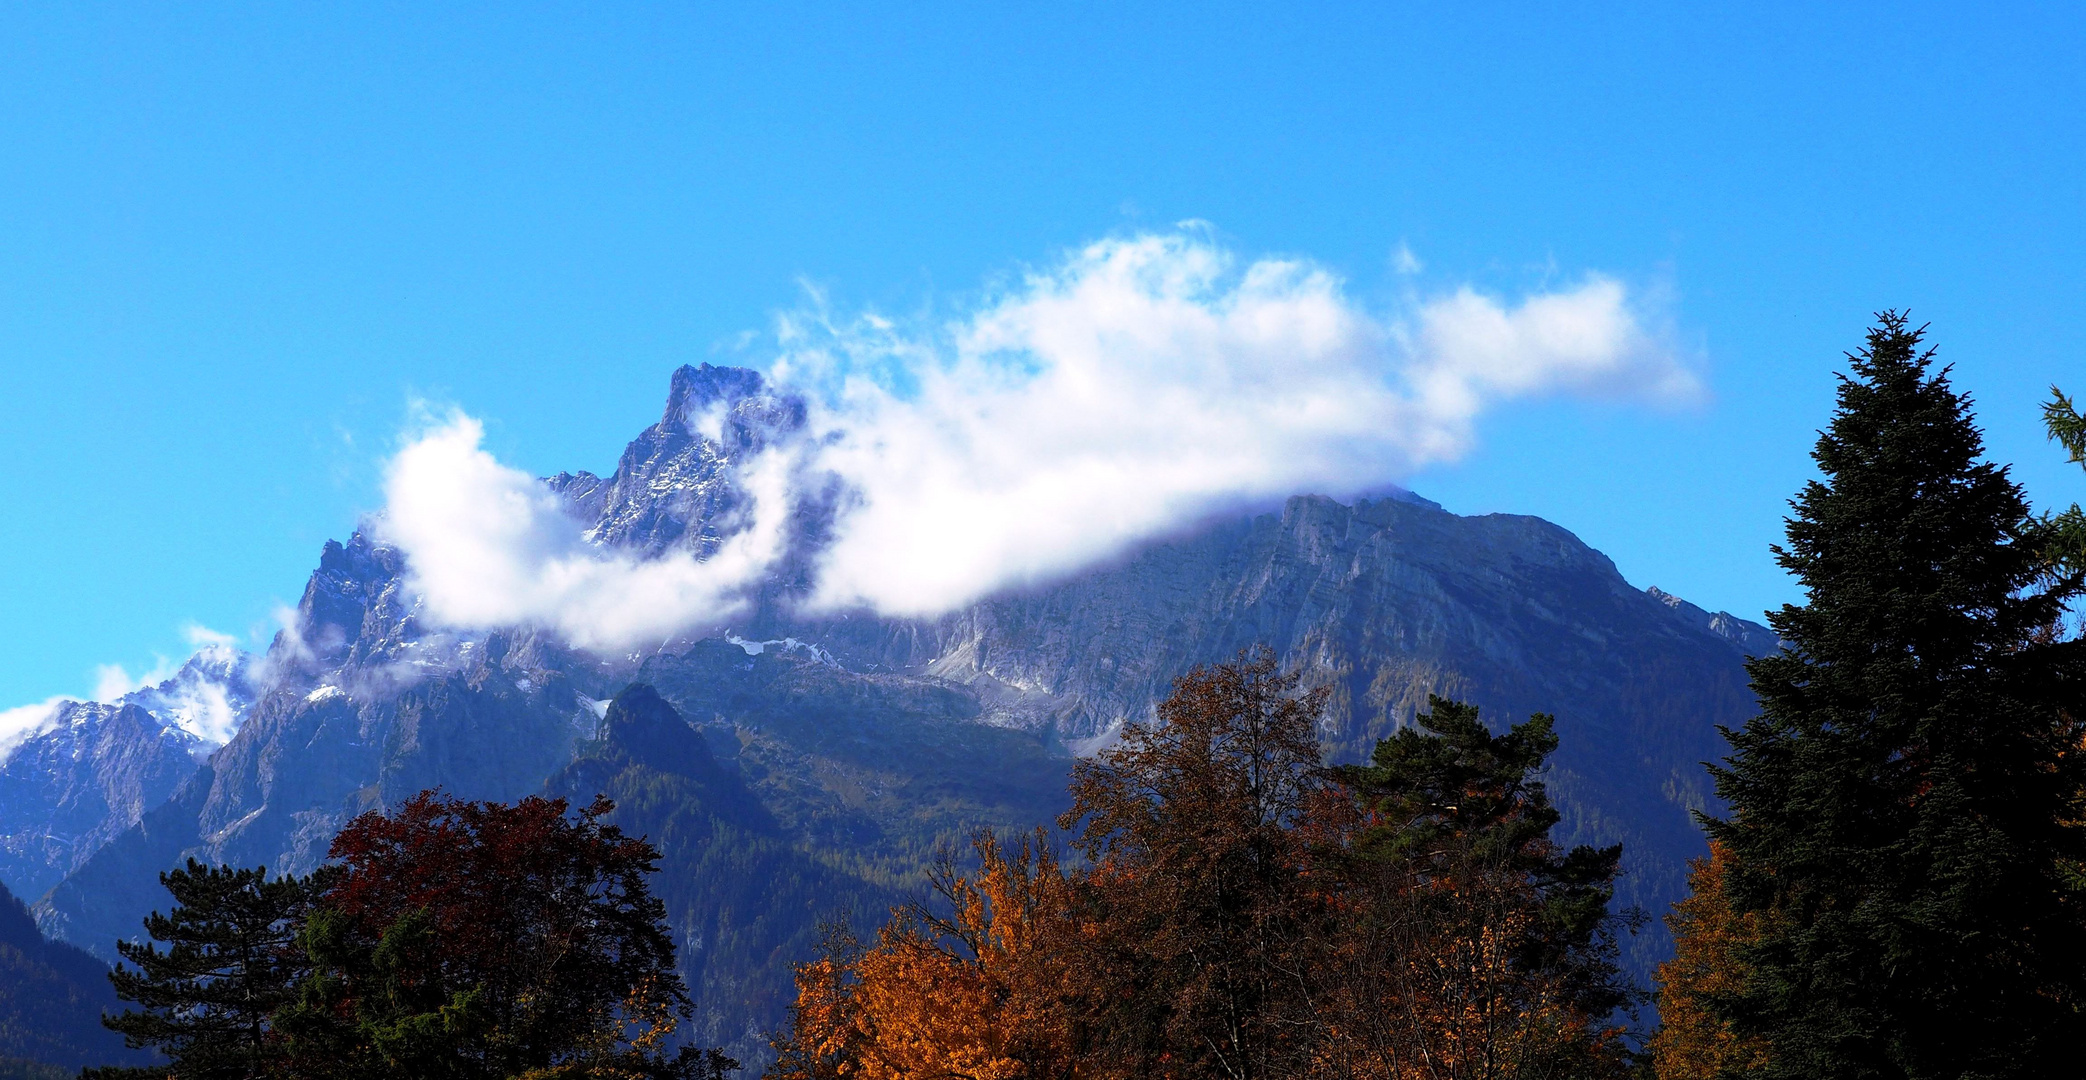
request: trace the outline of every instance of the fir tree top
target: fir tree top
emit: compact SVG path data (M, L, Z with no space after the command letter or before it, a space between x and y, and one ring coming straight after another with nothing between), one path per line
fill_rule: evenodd
M1779 563L1799 577L1810 602L1771 613L1770 623L1786 642L1812 664L1854 665L1871 671L1861 690L1887 695L1904 688L1909 667L1936 674L2013 649L2056 617L2062 598L2024 593L2040 575L2028 504L2004 466L1982 461L1983 439L1971 416L1971 401L1952 387L1947 367L1932 372L1933 349L1922 348L1926 327L1912 328L1905 313L1886 310L1869 332L1866 347L1848 356L1850 372L1840 377L1836 412L1812 453L1825 478L1806 483L1787 522L1788 547L1774 547Z

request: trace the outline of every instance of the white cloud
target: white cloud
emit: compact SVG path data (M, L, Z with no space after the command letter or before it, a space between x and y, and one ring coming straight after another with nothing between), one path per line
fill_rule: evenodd
M1177 233L1095 243L1049 272L1032 275L935 340L899 339L881 322L838 328L785 354L776 371L786 380L802 371L830 388L834 372L902 370L904 380L841 377L829 422L842 436L820 458L863 495L825 558L816 600L825 607L867 606L892 614L927 614L959 606L1003 587L1065 574L1229 504L1305 492L1348 493L1395 483L1419 467L1465 453L1478 412L1504 398L1563 391L1671 399L1693 393L1695 380L1640 324L1620 283L1602 277L1511 305L1465 288L1386 317L1358 306L1330 272L1303 261L1265 259L1242 266L1214 245Z
M183 635L193 651L236 649L239 644L239 639L233 635L215 630L195 622L189 622L183 626Z
M588 543L551 494L530 475L502 465L481 448L482 426L470 417L456 412L406 446L392 461L385 477L386 513L379 527L382 538L408 553L411 579L434 623L474 627L535 625L556 631L576 646L611 650L664 639L679 630L729 616L743 605L741 595L777 555L787 510L785 462L780 454L763 456L743 477L756 508L749 524L706 561L681 553L648 560Z
M55 696L38 703L0 710L0 763L28 739L49 729L60 707L72 699L61 696Z
M96 667L96 683L91 699L105 703L114 703L118 699L137 690L157 685L173 676L180 666L162 657L155 657L155 667L134 677L121 664L103 664Z
M967 315L941 327L911 328L871 314L837 320L819 308L781 321L773 378L811 397L813 437L779 445L741 465L751 518L714 557L641 559L592 546L539 483L481 450L479 423L458 413L409 443L389 466L384 537L404 550L430 617L456 626L545 625L582 647L619 648L728 619L781 550L793 475L837 475L853 493L819 562L813 607L917 615L948 610L1007 587L1064 575L1228 506L1304 492L1343 494L1383 487L1468 451L1476 417L1503 399L1564 392L1671 402L1699 392L1694 376L1644 324L1623 284L1601 276L1513 303L1466 288L1381 313L1356 302L1330 271L1301 259L1240 260L1191 229L1096 243L988 298Z
M1406 276L1416 275L1424 269L1424 264L1411 249L1406 242L1401 241L1394 250L1391 256L1391 267L1396 273Z
M236 733L242 718L229 699L227 686L203 679L178 685L165 697L151 702L160 718L188 732L212 747L225 745Z

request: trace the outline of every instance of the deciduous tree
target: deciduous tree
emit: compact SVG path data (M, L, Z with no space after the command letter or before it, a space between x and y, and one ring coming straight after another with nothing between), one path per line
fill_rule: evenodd
M661 905L646 885L658 852L602 820L612 808L604 799L571 815L564 801L531 797L514 804L471 802L422 793L393 814L365 813L340 833L329 852L337 867L303 936L316 968L298 1004L281 1017L299 1071L311 1076L519 1077L675 1077L717 1074L729 1060L691 1048L667 1054L670 1037L692 1008L675 965Z
M1768 913L1734 911L1723 886L1729 860L1721 844L1712 843L1710 856L1691 864L1690 893L1666 918L1675 942L1675 954L1658 968L1660 1027L1650 1040L1654 1071L1659 1080L1709 1080L1761 1071L1766 1062L1768 1043L1761 1035L1739 1035L1719 1012L1717 1005L1740 996L1752 974L1741 954L1761 937L1761 925Z

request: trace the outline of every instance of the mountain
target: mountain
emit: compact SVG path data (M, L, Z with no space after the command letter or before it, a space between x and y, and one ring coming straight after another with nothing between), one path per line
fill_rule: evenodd
M1685 861L1703 849L1689 814L1711 800L1701 763L1724 752L1715 726L1740 723L1753 709L1742 660L1776 645L1766 628L1628 585L1609 560L1554 524L1518 515L1458 516L1411 495L1351 502L1301 495L1270 511L1216 519L1059 582L1008 592L934 619L804 614L795 608L834 504L829 493L796 508L796 534L804 540L732 627L698 628L647 651L595 656L528 628L465 631L426 624L407 582L403 556L363 531L324 548L292 621L260 664L267 675L232 739L66 872L37 904L45 930L105 955L162 899L154 875L186 857L301 873L319 864L335 831L355 815L437 785L463 798L509 799L537 791L618 799L617 821L662 846L661 890L683 947L682 970L705 1003L703 1031L743 1057L763 1053L758 1032L781 1021L790 961L801 959L824 913L870 917L914 887L933 852L982 826L1017 832L1056 818L1071 757L1106 745L1123 722L1147 716L1177 675L1264 642L1333 695L1323 728L1329 756L1353 761L1438 693L1477 702L1494 725L1551 711L1563 744L1549 778L1567 840L1625 843L1624 899L1658 913L1683 890ZM569 472L546 480L597 543L638 552L711 552L739 526L736 463L804 427L804 408L749 371L705 366L675 372L665 415L630 444L611 477ZM1644 973L1669 947L1656 921L1628 947L1632 967Z
M745 772L716 757L704 737L649 685L638 682L607 704L600 739L549 781L549 791L579 805L602 793L617 803L616 822L627 831L650 837L664 851L655 889L678 932L679 964L694 997L713 1006L698 1013L692 1034L706 1045L731 1044L743 1054L758 1050L773 1017L783 1015L794 993L791 965L814 949L821 921L841 914L862 925L875 921L902 897L897 889L874 885L793 843L792 833L749 785Z
M1690 812L1709 807L1712 795L1702 764L1724 753L1717 725L1740 725L1754 709L1742 660L1774 638L1766 629L1724 616L1700 619L1628 584L1606 558L1554 524L1521 515L1462 517L1411 499L1366 500L1347 505L1322 497L1297 497L1273 513L1212 524L1188 536L1147 546L1123 561L1057 585L993 599L930 622L840 620L801 630L849 667L916 673L977 694L986 721L1036 732L1077 751L1104 743L1119 723L1150 715L1151 706L1186 669L1265 643L1332 694L1322 729L1327 752L1336 760L1358 760L1436 694L1474 702L1496 726L1542 711L1555 714L1561 745L1546 780L1564 816L1561 841L1625 844L1620 900L1658 913L1684 892L1686 862L1703 848ZM1654 927L1628 946L1635 966L1647 971L1668 946ZM1738 641L1716 627L1752 625Z
M101 1012L121 1007L107 980L108 969L99 960L72 946L45 939L27 909L13 894L0 887L0 1076L43 1076L61 1068L75 1071L86 1065L141 1064L145 1056L124 1046L122 1038L100 1026Z
M20 895L38 896L116 835L136 823L144 812L164 802L213 750L227 742L253 702L255 657L227 646L213 644L197 652L170 678L106 703L69 701L58 704L45 724L0 760L0 881Z

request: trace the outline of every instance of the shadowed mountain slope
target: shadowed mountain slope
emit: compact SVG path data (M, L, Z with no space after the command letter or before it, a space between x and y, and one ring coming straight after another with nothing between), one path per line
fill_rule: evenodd
M108 969L99 960L67 944L46 940L20 900L0 887L0 1077L13 1068L27 1076L37 1072L9 1062L32 1062L73 1070L89 1065L140 1064L148 1059L142 1052L126 1049L121 1037L100 1026L101 1013L121 1007L108 982Z

